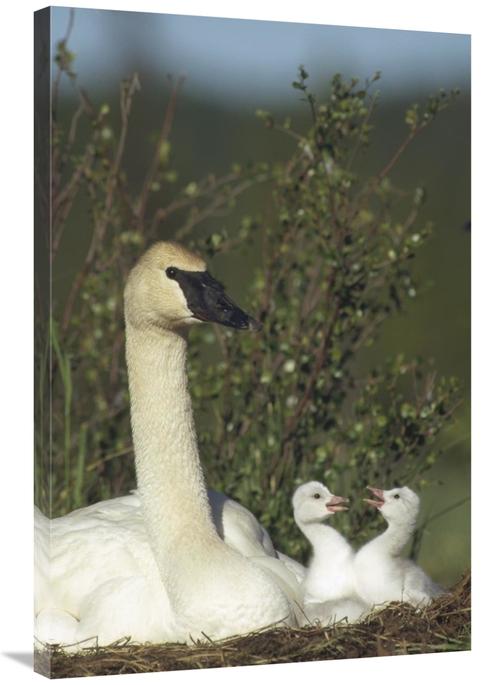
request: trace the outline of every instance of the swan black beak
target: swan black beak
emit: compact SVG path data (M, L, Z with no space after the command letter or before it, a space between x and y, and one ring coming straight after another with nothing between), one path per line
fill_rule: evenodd
M207 322L211 322L239 329L254 331L259 331L262 327L260 323L242 310L226 295L220 283L207 272L183 271L185 270L176 270L175 279L181 288L186 299L188 308L196 319Z

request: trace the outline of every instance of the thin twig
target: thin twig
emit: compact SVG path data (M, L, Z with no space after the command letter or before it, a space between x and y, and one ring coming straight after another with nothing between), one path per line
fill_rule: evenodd
M66 333L69 323L74 302L78 293L93 262L96 252L101 245L108 225L120 168L124 151L128 129L129 117L132 100L136 90L140 89L139 76L135 73L130 81L123 84L121 96L122 128L112 168L109 177L104 209L99 221L96 222L93 239L81 271L74 283L66 305L61 328L62 336Z
M161 155L162 146L169 136L180 91L185 80L185 76L181 75L178 79L168 103L166 114L150 167L147 173L142 186L136 211L136 219L138 228L140 233L144 233L144 228L143 224L148 200L149 200L151 188L157 173Z
M54 121L55 119L55 113L58 99L59 85L62 74L64 70L65 65L61 62L56 73L53 84L52 95L52 115ZM63 46L66 47L70 37L73 28L75 12L74 8L70 8L70 15L68 25L65 36L61 42L65 45Z
M222 206L252 186L257 182L261 182L267 179L267 174L263 174L254 179L248 179L231 189L227 194L216 196L204 209L193 214L176 232L176 240L182 240L191 230L194 226L202 221Z
M434 120L438 113L442 111L452 104L454 98L450 98L450 100L440 105L434 115L422 120L410 133L406 140L402 143L392 158L383 170L380 172L371 185L368 191L359 205L356 209L356 215L363 211L371 197L382 181L388 174L404 152L408 146L417 135Z

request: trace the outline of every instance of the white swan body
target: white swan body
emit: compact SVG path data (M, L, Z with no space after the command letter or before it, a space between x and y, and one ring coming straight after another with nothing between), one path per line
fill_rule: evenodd
M420 502L418 495L406 486L386 491L369 487L378 500L364 500L378 508L388 523L388 528L380 535L362 547L356 555L354 564L357 593L373 607L391 601L404 601L421 608L426 606L445 591L427 576L422 569L409 560L401 557L401 552L416 528Z
M303 623L317 621L324 625L334 621L338 622L344 620L351 623L357 620L370 608L355 591L353 564L355 553L351 546L343 536L326 522L326 518L346 509L342 504L349 501L344 498L335 496L321 483L312 481L299 487L293 497L294 518L299 528L308 539L313 547L313 556L304 581L304 616Z
M218 535L199 459L192 409L187 383L187 335L189 326L202 319L238 328L258 330L259 325L233 303L207 271L203 261L179 245L161 242L151 248L131 271L125 291L126 352L131 400L132 427L140 503L136 494L95 505L50 522L50 581L37 581L36 636L39 641L67 643L96 640L101 646L126 636L137 642L189 641L199 639L219 639L260 629L279 622L297 626L296 614L301 597L294 576L281 560L269 556L271 542L258 526L248 538L228 531L228 545ZM42 543L48 525L39 519L38 538ZM47 569L42 550L37 555L39 569ZM236 549L251 542L242 554Z
M167 594L159 576L142 516L139 495L130 495L90 506L51 521L43 517L50 529L50 572L46 574L42 572L37 561L44 547L35 541L35 577L44 578L44 592L35 592L35 635L38 642L43 643L88 646L95 644L108 644L129 635L136 642L162 642L175 635L175 625ZM150 616L146 625L144 616Z
M301 583L305 575L305 570L303 566L286 555L276 550L268 533L251 512L240 504L220 493L209 489L208 493L212 514L219 536L229 546L249 558L258 566L267 572L278 584L289 598L295 608L296 615L301 614L299 609L303 598L303 590Z
M132 634L135 642L163 642L174 635L175 625L170 618L172 611L152 554L143 517L139 492L135 490L129 495L92 505L50 521L36 508L35 578L38 585L35 592L36 634L39 642L72 644L83 640L81 645L94 644L95 640L86 641L86 635L100 632L100 644L106 644ZM213 518L218 534L225 543L245 556L254 558L254 562L278 578L277 583L285 583L285 590L294 589L293 600L300 600L302 592L299 586L301 565L276 551L269 535L249 510L219 492L209 489L207 493ZM106 635L102 632L100 615L113 611L114 622L106 621ZM141 631L146 613L149 617L146 638ZM100 557L95 554L95 548L100 546L107 551ZM49 569L49 529L52 548L51 564ZM258 560L263 556L270 557L269 561ZM85 616L83 623L74 616ZM122 593L126 595L121 602L117 600ZM53 607L66 606L65 611Z
M248 557L257 556L265 556L276 557L276 551L268 533L249 510L225 495L216 491L209 489L208 494L213 519L220 537L224 540L226 544Z

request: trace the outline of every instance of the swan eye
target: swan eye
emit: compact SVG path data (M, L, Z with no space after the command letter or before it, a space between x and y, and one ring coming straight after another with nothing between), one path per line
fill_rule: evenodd
M320 497L321 496L317 493L312 496L316 499L319 499Z
M166 270L166 274L169 279L174 279L175 281L177 274L178 270L174 267L168 267Z
M396 499L400 499L400 495L399 494L395 494L394 497Z

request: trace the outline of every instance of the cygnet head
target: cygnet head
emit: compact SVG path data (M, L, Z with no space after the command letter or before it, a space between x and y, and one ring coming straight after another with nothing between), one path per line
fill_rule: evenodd
M316 481L312 481L298 487L292 499L295 521L299 524L304 524L320 522L337 512L346 511L347 507L340 505L343 503L348 503L348 499L338 496L333 495L326 486Z
M125 316L129 324L143 328L150 326L167 330L186 326L204 321L217 323L234 328L260 331L261 325L237 306L225 293L220 283L209 274L205 263L201 258L180 244L169 242L160 242L153 245L142 257L130 272L125 289Z
M364 501L378 508L384 517L389 522L399 522L414 521L418 517L420 502L419 496L406 486L389 490L383 490L368 486L366 487L378 498L377 500L365 499Z

